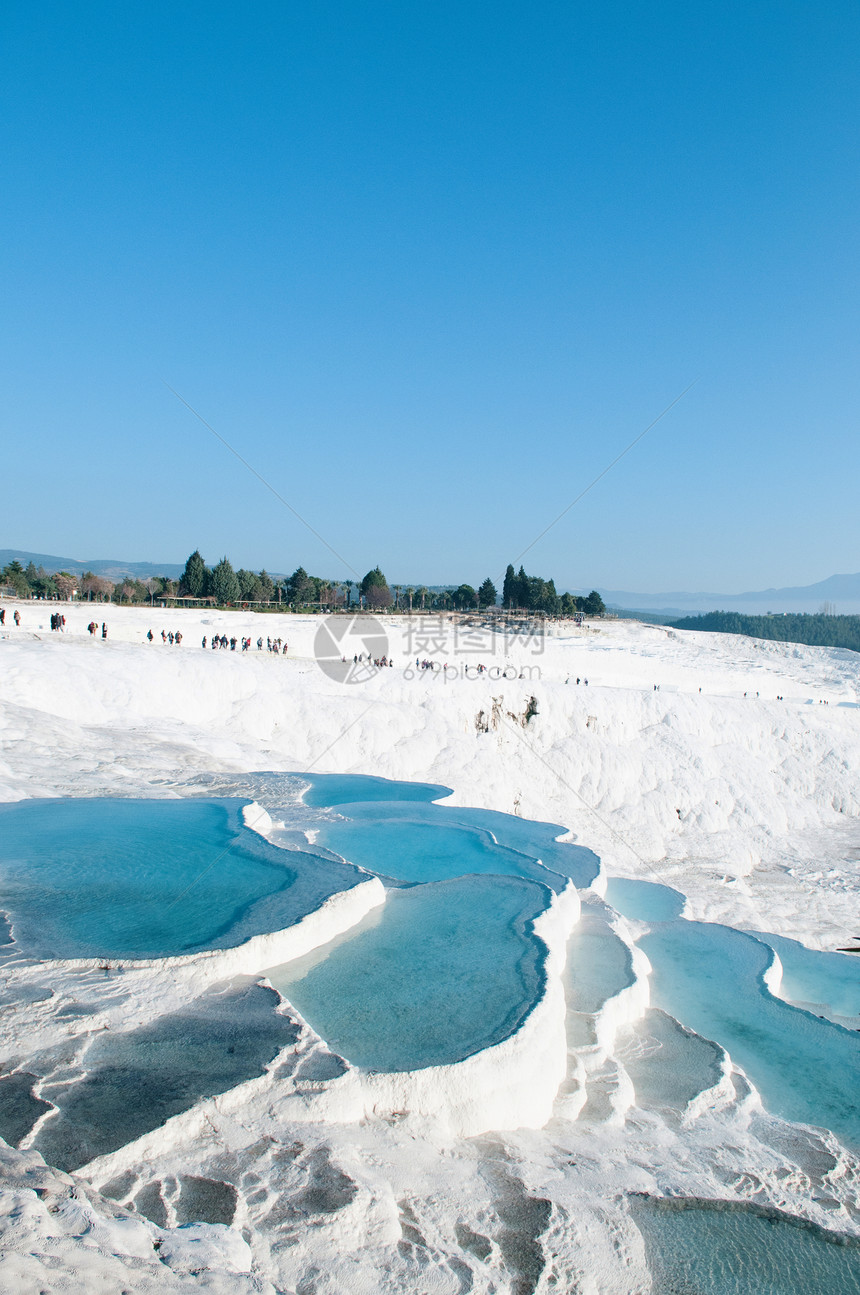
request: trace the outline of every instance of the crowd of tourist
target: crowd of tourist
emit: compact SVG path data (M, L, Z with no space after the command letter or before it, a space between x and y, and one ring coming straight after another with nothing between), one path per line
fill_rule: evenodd
M364 664L377 668L388 667L393 667L393 662L387 655L377 658L372 658L370 654L359 653L353 656L353 665ZM347 658L342 656L342 661L346 664Z
M208 646L213 650L221 650L228 649L234 652L238 646L243 653L249 651L252 645L252 636L241 636L243 637L220 635L215 634L209 640L207 635L203 636L201 645L204 650ZM267 637L266 648L270 653L287 655L288 645L286 641L278 638ZM261 635L256 641L257 651L263 651L263 640ZM181 640L181 635L176 635L177 642Z

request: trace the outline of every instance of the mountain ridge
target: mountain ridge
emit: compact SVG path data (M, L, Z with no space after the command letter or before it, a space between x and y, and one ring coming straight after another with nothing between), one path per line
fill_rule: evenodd
M860 573L835 575L806 586L790 586L732 594L705 592L695 593L676 591L646 594L599 588L600 593L607 605L625 610L680 616L700 611L733 610L754 614L788 612L818 612L823 602L839 604L835 609L844 614L860 614Z

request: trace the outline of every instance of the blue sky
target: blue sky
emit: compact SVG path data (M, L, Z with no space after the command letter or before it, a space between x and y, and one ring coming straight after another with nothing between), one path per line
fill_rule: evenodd
M495 577L695 378L696 386L524 557L526 567L567 587L736 590L805 583L858 568L858 301L860 14L855 4L769 3L380 3L13 3L0 26L3 137L2 264L3 489L0 546L88 557L181 561L198 545L209 562L228 552L235 564L344 577L379 563L391 581L439 583ZM164 386L182 395L343 557L335 558Z

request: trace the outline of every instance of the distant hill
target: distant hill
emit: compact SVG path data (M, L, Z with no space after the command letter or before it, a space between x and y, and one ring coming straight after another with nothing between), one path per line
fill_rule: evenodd
M648 613L674 619L698 612L733 611L749 615L771 612L818 613L824 603L835 604L835 611L842 614L860 614L860 573L844 575L835 575L811 585L776 588L738 594L672 592L655 594L643 594L605 589L598 589L608 607Z
M72 575L80 575L88 571L115 581L128 577L144 580L151 576L163 575L172 578L181 577L186 564L143 562L130 562L108 559L95 559L86 561L54 555L9 549L0 551L0 568L17 559L25 568L31 560L36 567L42 566L50 573L63 570Z
M737 612L712 612L677 620L672 627L678 629L747 635L753 637L784 642L843 648L860 653L860 616L852 615L797 614L787 613L772 615L744 615Z

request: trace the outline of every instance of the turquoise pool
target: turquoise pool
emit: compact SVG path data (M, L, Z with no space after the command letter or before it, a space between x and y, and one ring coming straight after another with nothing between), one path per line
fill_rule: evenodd
M9 914L18 950L40 958L155 958L237 945L253 935L284 928L318 906L327 896L362 881L361 873L313 853L278 849L244 826L240 813L246 800L220 799L133 800L119 799L35 800L0 806L0 907Z

